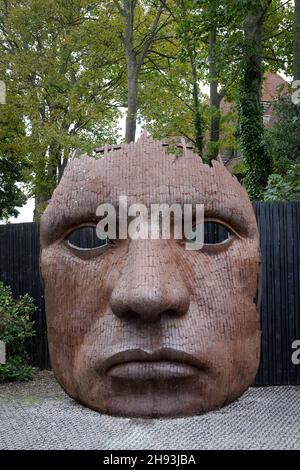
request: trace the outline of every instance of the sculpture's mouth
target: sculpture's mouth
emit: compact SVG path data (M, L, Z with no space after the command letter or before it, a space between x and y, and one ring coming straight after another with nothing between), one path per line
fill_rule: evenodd
M169 348L158 350L152 353L141 350L129 350L118 353L107 359L104 363L104 370L110 377L129 380L148 380L153 379L160 380L186 378L197 375L201 372L207 372L208 366L199 361L189 354Z

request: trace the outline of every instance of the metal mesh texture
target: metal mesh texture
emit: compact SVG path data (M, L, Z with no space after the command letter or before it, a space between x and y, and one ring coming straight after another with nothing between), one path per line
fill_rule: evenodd
M220 410L198 417L175 419L141 419L115 418L92 411L74 402L62 392L51 395L33 394L26 396L17 395L13 396L0 392L0 449L102 449L107 450L126 449L169 450L224 449L300 449L300 387L296 386L251 388L236 402Z

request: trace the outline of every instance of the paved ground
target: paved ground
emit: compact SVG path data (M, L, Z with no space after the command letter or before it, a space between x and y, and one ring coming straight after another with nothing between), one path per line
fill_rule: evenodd
M252 388L237 402L221 410L197 417L168 420L156 420L114 418L89 410L76 403L64 394L54 380L51 372L39 372L33 382L18 384L0 385L0 449L103 449L107 450L124 449L176 449L300 449L300 387L276 387Z

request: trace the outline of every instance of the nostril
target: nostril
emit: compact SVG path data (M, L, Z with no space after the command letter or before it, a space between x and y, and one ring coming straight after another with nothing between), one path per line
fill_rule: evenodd
M163 315L172 317L176 316L180 316L180 312L177 310L173 309L169 309L164 311L160 314Z
M154 309L148 308L149 309L143 308L144 309L138 308L134 309L130 308L126 308L116 309L112 306L112 310L114 314L123 320L130 322L141 322L139 321L148 322L154 322L160 320L161 312Z
M132 322L141 322L139 321L148 322L156 322L160 320L162 316L169 317L177 317L182 315L182 312L176 309L159 310L150 306L146 309L144 305L143 309L140 308L135 310L131 308L122 308L116 309L112 308L114 314L120 318L125 321Z
M138 313L132 310L128 309L124 310L118 312L117 316L120 318L121 318L126 321L131 321L138 322L140 319L141 321L141 315ZM115 311L114 313L116 313Z

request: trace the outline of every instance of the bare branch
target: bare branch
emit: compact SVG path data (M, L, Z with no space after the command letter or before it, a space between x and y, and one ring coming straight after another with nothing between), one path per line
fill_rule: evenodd
M287 31L291 31L293 27L293 24L290 24L289 27L286 28L280 31L273 35L266 37L264 37L264 41L272 39L277 37L281 35L286 33Z
M177 20L176 16L172 10L170 8L165 1L166 0L160 0L161 5L162 4L166 11L170 12L169 13L175 21Z
M170 56L172 55L165 54L161 52L156 51L151 49L150 48L148 52L159 56L164 58L171 59L175 60L177 58L174 56Z
M258 21L262 21L265 17L272 2L272 0L266 0L264 5L262 7L260 13L258 17Z
M146 56L148 51L151 46L156 34L157 34L158 30L158 24L161 16L163 12L163 7L164 6L160 5L152 26L147 39L145 42L140 54L138 62L139 67L141 66Z

